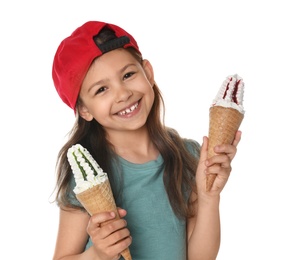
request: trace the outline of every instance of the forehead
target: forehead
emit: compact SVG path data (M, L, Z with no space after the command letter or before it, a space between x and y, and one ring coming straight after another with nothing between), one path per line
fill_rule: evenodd
M124 71L127 67L134 66L141 66L135 57L128 51L124 49L117 49L104 54L93 61L82 83L82 86L88 85L102 80L105 81L116 75L116 74Z
M128 51L124 49L117 49L115 50L114 50L104 54L93 61L87 73L94 72L95 69L96 73L100 73L104 72L106 73L111 69L115 69L113 68L119 69L125 66L130 63L134 64L138 63L137 61L132 54Z

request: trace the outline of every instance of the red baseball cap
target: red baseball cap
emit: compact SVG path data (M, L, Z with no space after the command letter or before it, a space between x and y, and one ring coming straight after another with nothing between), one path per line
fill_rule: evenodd
M52 72L53 81L57 91L64 103L65 103L74 110L83 80L91 64L94 59L109 51L119 48L125 48L132 47L140 53L141 53L136 41L131 35L121 28L113 24L97 21L89 21L79 27L68 37L61 42L55 54L53 63ZM106 27L114 31L117 38L109 41L103 44L95 44L94 37L98 35L101 30Z

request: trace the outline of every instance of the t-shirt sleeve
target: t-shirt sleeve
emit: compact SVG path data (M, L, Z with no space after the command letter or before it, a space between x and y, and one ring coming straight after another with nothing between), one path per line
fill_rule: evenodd
M70 204L74 206L83 207L79 201L77 199L74 192L73 191L74 188L76 184L75 181L73 174L72 176L69 184L68 191L69 191L68 194L68 200Z
M189 151L194 157L198 159L200 156L200 151L201 147L199 143L196 141L192 139L184 139L184 141L187 151Z

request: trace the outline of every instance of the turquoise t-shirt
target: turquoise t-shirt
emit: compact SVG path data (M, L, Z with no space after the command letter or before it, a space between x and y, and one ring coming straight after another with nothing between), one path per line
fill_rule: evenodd
M157 159L143 164L135 164L125 160L120 157L118 158L124 181L122 194L122 198L116 198L116 205L127 210L127 214L125 218L132 237L132 243L130 246L130 250L133 260L149 260L153 259L172 260L186 260L186 221L178 219L171 208L163 182L163 159L160 154ZM187 147L192 153L196 153L192 146L187 143ZM89 248L92 244L90 238L85 248Z

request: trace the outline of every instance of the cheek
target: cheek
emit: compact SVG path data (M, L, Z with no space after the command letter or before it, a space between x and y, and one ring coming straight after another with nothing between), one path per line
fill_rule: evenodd
M91 113L95 119L99 122L102 119L109 115L110 111L110 106L108 102L104 101L102 102L93 102L93 104L91 106Z
M153 87L154 86L150 86L150 87L148 91L150 97L153 101L155 98L155 93Z
M150 111L152 107L154 102L155 96L155 94L153 88L150 88L150 90L148 90L147 95L147 102L149 109Z

